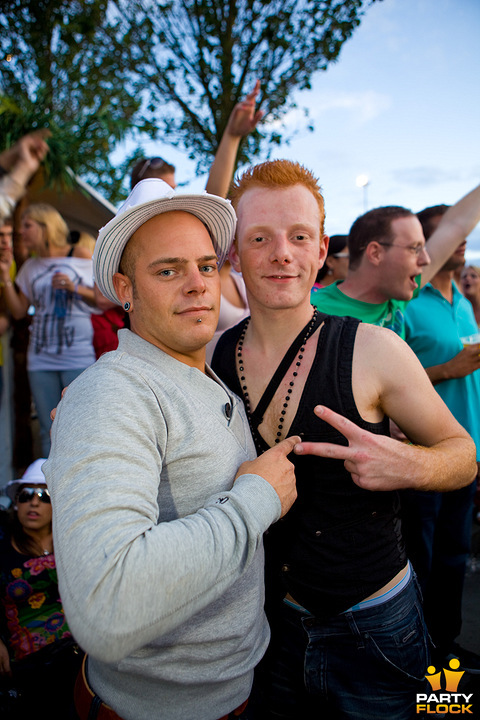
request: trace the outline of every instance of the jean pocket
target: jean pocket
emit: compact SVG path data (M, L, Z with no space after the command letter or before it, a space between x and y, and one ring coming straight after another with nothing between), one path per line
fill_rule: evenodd
M399 682L425 682L425 675L429 660L429 638L421 611L415 603L408 616L401 621L397 627L384 627L377 630L373 629L364 634L366 646L378 665L378 681L383 677L390 683L393 677Z

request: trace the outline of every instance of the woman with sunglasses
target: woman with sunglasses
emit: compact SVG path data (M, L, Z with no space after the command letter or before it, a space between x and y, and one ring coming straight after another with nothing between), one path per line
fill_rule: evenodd
M73 686L83 655L71 635L60 600L52 537L52 509L49 494L41 467L46 460L42 458L31 464L21 479L9 482L6 491L13 504L8 512L9 516L0 528L0 715L3 719L27 717L27 713L42 709L51 720L68 718L73 696Z

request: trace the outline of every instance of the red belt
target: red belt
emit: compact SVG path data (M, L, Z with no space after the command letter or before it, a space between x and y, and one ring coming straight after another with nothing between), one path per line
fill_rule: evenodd
M81 669L77 677L74 692L74 702L76 710L80 720L88 720L91 716L97 720L122 720L122 718L110 707L101 701L101 700L91 689L87 682L85 670L87 656L85 655L83 660ZM234 716L239 716L245 709L248 703L248 699L232 712ZM229 713L221 718L218 720L228 720Z

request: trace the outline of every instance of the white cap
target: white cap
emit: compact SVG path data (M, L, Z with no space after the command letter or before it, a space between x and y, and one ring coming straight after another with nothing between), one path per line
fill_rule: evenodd
M6 493L13 502L19 489L22 485L37 485L41 484L46 485L46 480L41 466L46 462L46 458L41 458L34 461L26 470L22 477L22 478L10 481L5 488Z

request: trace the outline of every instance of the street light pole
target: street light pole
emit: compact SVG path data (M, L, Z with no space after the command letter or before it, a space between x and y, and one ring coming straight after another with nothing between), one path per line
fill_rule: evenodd
M356 177L356 184L358 188L363 188L363 196L364 212L367 212L368 208L367 193L367 188L369 184L369 178L366 174L362 174Z

